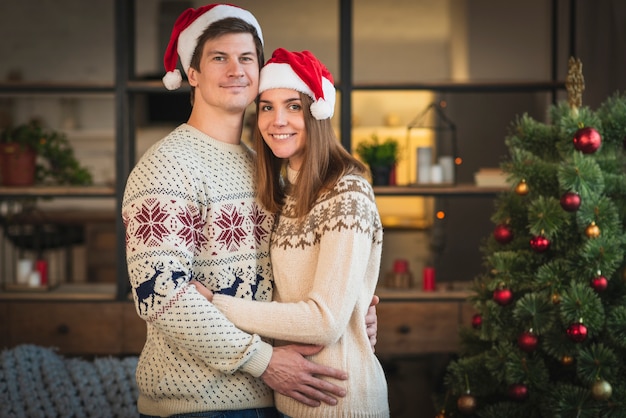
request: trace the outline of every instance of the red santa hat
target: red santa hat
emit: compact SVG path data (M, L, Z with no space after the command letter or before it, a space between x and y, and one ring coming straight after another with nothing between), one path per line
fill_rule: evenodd
M248 11L237 6L226 4L211 4L194 9L190 7L179 16L174 25L164 57L164 65L167 72L162 81L168 90L174 90L180 87L182 79L180 72L177 68L177 53L180 58L181 63L186 74L188 73L193 53L196 47L199 36L214 22L227 18L239 18L255 27L259 38L263 45L263 40L261 28L255 17Z
M307 95L312 98L311 112L315 119L320 120L332 117L334 112L336 92L332 75L327 69L310 51L294 52L279 48L273 54L261 71L259 85L259 93L269 89L284 88L293 89Z

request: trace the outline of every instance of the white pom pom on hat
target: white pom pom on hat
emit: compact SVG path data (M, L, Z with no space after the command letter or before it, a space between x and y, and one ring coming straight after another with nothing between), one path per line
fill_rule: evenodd
M315 119L320 120L332 117L334 113L336 94L333 77L327 69L310 51L292 52L279 47L261 70L259 85L259 94L268 89L285 88L293 89L308 95L312 99L311 112Z
M261 28L257 20L249 11L230 4L210 4L195 9L190 7L179 16L174 25L169 42L164 55L164 64L166 73L162 80L167 90L175 90L181 86L182 78L180 71L176 69L178 56L186 74L188 73L193 53L196 47L199 36L214 22L227 18L239 18L255 27L259 38L263 45L263 38Z

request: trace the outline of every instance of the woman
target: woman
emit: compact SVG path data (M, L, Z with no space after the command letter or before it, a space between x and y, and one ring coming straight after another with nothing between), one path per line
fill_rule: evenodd
M278 393L274 394L277 408L288 417L389 417L387 387L383 370L371 348L363 319L373 297L379 272L383 232L372 189L367 179L367 169L341 146L334 133L330 119L334 111L335 93L332 77L326 68L309 52L294 52L278 49L260 72L260 92L257 112L258 129L255 135L259 199L266 208L278 215L272 235L270 252L275 280L274 302L260 303L219 294L209 295L215 305L238 327L276 340L314 344L325 346L312 360L348 372L348 380L334 383L345 386L347 395L334 406L324 404L314 409Z

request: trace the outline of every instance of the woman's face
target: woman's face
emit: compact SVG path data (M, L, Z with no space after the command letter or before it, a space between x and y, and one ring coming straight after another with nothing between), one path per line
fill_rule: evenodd
M305 146L307 139L307 133L305 128L304 111L300 95L296 90L286 89L270 89L261 93L259 102L258 121L258 126L264 140L275 156L288 159L290 168L299 170L303 162Z

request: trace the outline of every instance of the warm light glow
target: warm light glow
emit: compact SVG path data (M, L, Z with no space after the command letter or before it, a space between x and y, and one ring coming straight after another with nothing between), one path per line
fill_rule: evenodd
M443 211L437 211L436 216L437 219L444 219L445 217L445 212Z
M461 165L463 161L461 157L456 157L454 161L456 165Z

